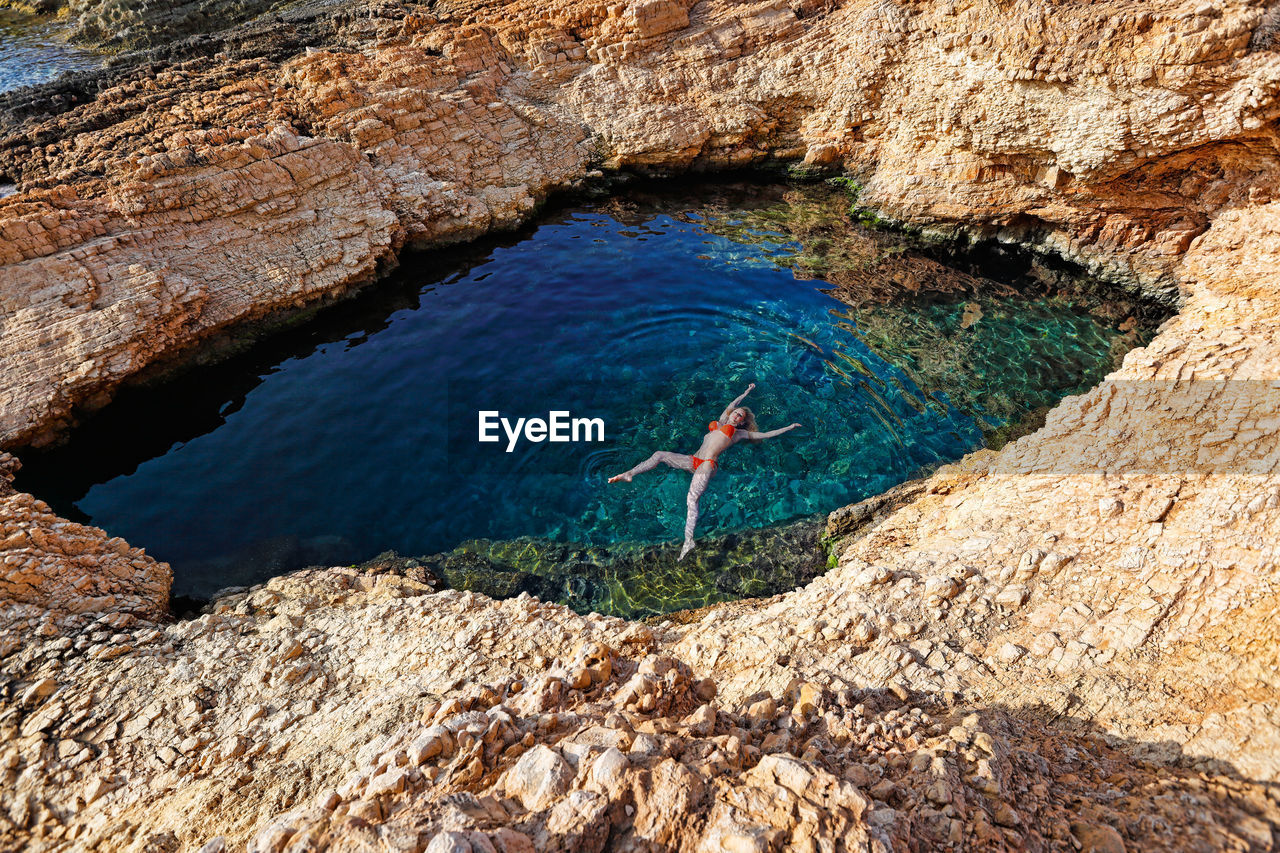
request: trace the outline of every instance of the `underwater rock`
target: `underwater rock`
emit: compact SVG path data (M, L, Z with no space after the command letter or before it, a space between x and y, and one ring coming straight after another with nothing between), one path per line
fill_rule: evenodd
M717 537L704 537L690 557L677 563L677 548L626 543L590 547L528 537L503 541L469 540L450 552L418 558L421 564L452 587L478 592L500 599L527 593L546 601L557 601L582 612L591 611L633 619L704 607L717 602L774 595L799 586L825 571L826 560L818 539L823 521L807 520L768 529L749 529Z

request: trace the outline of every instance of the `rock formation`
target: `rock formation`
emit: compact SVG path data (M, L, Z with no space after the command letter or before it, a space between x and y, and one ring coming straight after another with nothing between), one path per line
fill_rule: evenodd
M274 7L286 5L275 0L197 0L168 3L158 6L121 0L69 0L68 11L74 23L74 38L102 47L113 48L138 48L160 46L189 35L220 29L256 16Z
M55 602L58 609L70 612L104 611L135 614L157 618L168 614L167 600L172 577L169 567L146 556L145 552L96 528L66 521L54 514L46 503L12 488L11 483L19 464L13 456L0 451L0 553L4 554L0 585L0 598L7 604L27 604L46 607Z
M861 186L861 204L929 228L1013 241L1084 265L1114 284L1176 298L1180 312L1097 389L1059 405L1036 434L946 468L898 496L832 514L840 565L802 589L770 600L732 603L649 627L517 599L504 602L341 568L286 577L221 602L197 621L164 622L168 568L1 485L1 844L11 848L275 850L782 849L1273 849L1280 840L1280 620L1275 543L1280 524L1280 203L1277 199L1277 15L1262 2L969 0L557 3L309 3L0 100L0 181L18 185L0 207L0 439L7 448L47 440L138 372L187 357L226 330L336 295L373 279L403 246L451 242L524 221L547 194L615 168L671 172L787 162L849 171Z

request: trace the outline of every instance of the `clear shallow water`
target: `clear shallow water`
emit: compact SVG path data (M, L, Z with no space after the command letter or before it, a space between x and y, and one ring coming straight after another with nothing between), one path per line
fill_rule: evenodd
M90 69L101 64L102 56L93 51L73 45L66 40L66 23L53 20L33 20L0 8L0 92L50 81L65 72Z
M727 451L704 499L700 537L788 522L869 496L974 449L1016 420L1096 383L1134 337L1117 329L1120 321L1068 297L1026 294L1006 288L884 299L851 307L825 294L826 280L798 280L792 269L815 248L810 238L758 214L788 208L788 202L746 193L726 207L680 197L629 207L613 203L558 213L517 239L457 254L410 257L392 281L216 368L198 370L155 390L125 392L59 452L27 455L21 484L68 514L92 521L174 565L176 593L200 595L304 565L364 560L386 549L419 556L448 551L465 540L534 537L516 550L558 555L536 570L571 590L573 577L625 553L645 555L650 571L628 570L629 597L673 557L684 519L688 475L664 467L624 485L604 482L659 449L694 453L711 419L751 381L759 386L748 400L764 430L800 421L805 428L757 446L744 444ZM476 412L494 408L510 416L544 416L553 408L606 421L604 444L521 444L514 453L476 442ZM769 583L726 582L725 573L761 572L759 548L737 560L706 553L667 583L681 606L747 591L770 592ZM504 566L519 562L505 546L479 542L466 554L504 552ZM491 564L482 560L458 575L479 586ZM552 542L601 547L569 553ZM594 592L577 603L602 607Z

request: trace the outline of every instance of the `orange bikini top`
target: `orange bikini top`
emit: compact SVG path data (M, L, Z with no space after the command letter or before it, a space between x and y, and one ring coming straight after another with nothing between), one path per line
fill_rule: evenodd
M737 429L734 426L730 424L721 425L718 421L713 421L709 424L708 431L710 432L718 430L722 431L726 436L732 438Z

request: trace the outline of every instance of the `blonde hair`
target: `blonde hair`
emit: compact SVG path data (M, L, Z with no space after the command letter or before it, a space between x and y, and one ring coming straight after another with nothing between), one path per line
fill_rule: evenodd
M742 428L753 432L758 431L758 427L756 417L750 408L745 406L737 406L733 411L740 409L745 412L745 420ZM750 439L754 442L759 443L761 439Z

